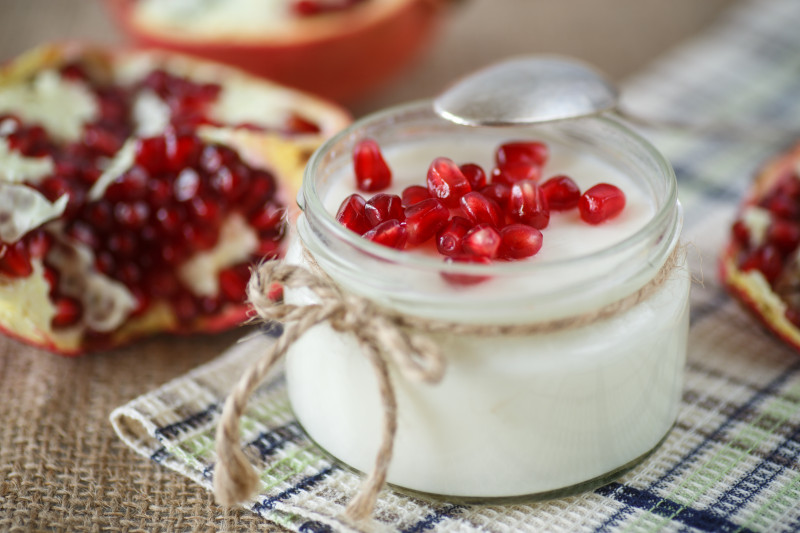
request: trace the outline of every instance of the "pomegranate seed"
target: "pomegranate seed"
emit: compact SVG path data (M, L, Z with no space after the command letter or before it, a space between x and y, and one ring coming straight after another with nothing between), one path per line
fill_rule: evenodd
M211 188L216 192L220 193L223 198L230 202L236 202L245 189L243 177L239 174L234 172L231 168L226 166L219 169L220 170L212 175L210 180Z
M547 200L549 208L556 211L562 211L572 209L578 206L581 195L578 185L569 177L565 175L557 175L542 183L541 188Z
M524 180L513 185L511 189L508 212L512 219L518 222L532 226L537 229L545 229L549 223L550 215L547 201L539 186L533 180Z
M51 326L54 328L62 328L74 325L79 321L83 313L82 305L75 299L67 297L57 297L53 302L55 313L51 320Z
M138 284L142 278L142 270L136 263L128 262L118 267L116 277L122 282L129 287L132 287Z
M147 185L149 178L145 170L139 166L134 166L119 177L107 187L104 197L108 201L113 202L136 199L135 200L144 198L147 190Z
M490 279L491 276L448 272L441 272L441 276L448 282L455 285L469 286L484 282ZM491 264L491 260L487 257L475 256L463 256L451 257L444 258L446 263L461 263L482 264L487 265Z
M773 220L766 233L766 240L778 248L782 252L787 254L795 250L800 242L800 227L796 222L780 219Z
M408 245L414 246L422 243L432 238L447 222L449 218L449 211L441 201L434 198L430 198L406 208L405 212L406 220L406 226L408 233Z
M206 172L212 174L219 171L222 167L230 164L238 158L235 151L227 147L218 145L207 145L202 150L200 158L200 168Z
M100 239L92 226L81 221L77 220L68 227L66 231L67 235L75 240L88 246L93 249L97 249L100 243Z
M486 223L496 227L500 226L504 217L501 209L495 201L488 198L479 192L472 192L465 194L460 201L462 211L466 214L468 219L474 224L481 224Z
M419 185L413 185L405 188L402 192L402 205L406 208L427 199L431 198L431 195L427 188Z
M404 210L400 196L381 193L375 195L366 202L365 209L365 213L370 226L374 227L383 222L394 219L401 222L405 220Z
M124 257L133 257L139 247L136 239L131 233L123 232L110 235L107 244L110 251L115 254Z
M492 226L488 224L479 224L467 232L462 240L462 247L464 252L469 255L491 258L496 258L501 242L501 237L499 232Z
M500 183L492 183L482 188L479 192L488 198L495 201L502 210L507 210L510 197L511 188L508 185Z
M404 247L408 237L408 232L405 225L396 219L391 219L380 223L362 236L367 239L378 244L401 250Z
M138 229L142 227L148 219L150 213L150 209L148 205L141 201L127 203L123 202L117 203L114 208L114 216L117 222L123 227L129 229Z
M98 124L89 123L84 127L83 140L84 145L90 149L108 157L112 156L117 152L124 142L125 138L118 135L114 132Z
M12 244L0 244L0 274L16 278L29 276L34 271L31 263L29 254L24 242L20 240Z
M541 231L533 227L522 224L512 224L505 227L500 231L501 243L498 256L504 259L512 260L521 259L535 255L541 249L543 238Z
M254 259L272 259L278 257L282 249L280 239L280 235L274 239L262 239L256 251Z
M772 195L762 200L761 205L767 209L777 217L788 219L796 219L800 218L800 205L791 198L786 196L778 195Z
M350 230L362 235L368 231L371 227L365 213L366 200L361 196L357 194L352 194L343 201L336 215L336 220Z
M239 302L244 300L246 293L246 289L250 276L249 265L238 265L233 267L222 270L219 274L219 278L220 294L230 301Z
M379 146L373 139L362 139L355 147L353 153L353 162L357 186L359 190L367 192L379 191L387 188L391 185L392 173L385 161Z
M179 288L178 282L172 272L166 269L156 269L148 272L145 277L144 282L144 286L150 294L156 297L163 298L171 296L176 293Z
M221 219L221 210L218 203L214 202L207 198L196 196L189 201L188 210L189 215L197 222L204 224L216 225Z
M173 185L173 192L176 200L181 201L179 202L187 201L196 196L200 188L200 175L192 168L183 168L177 177Z
M111 204L109 202L101 200L88 206L86 218L93 227L101 230L110 226L113 219Z
M171 200L172 192L171 186L166 181L155 179L147 181L147 193L146 198L148 203L155 208L156 208L166 205Z
M171 235L177 233L182 225L183 225L184 217L181 210L176 207L162 207L157 210L155 216L156 222L156 226L164 235Z
M166 135L166 157L167 169L177 172L190 167L196 166L199 159L201 147L199 139L193 135Z
M56 269L49 265L45 264L43 270L43 276L50 288L49 293L52 296L57 288L58 287L59 277L60 277Z
M750 233L748 228L746 224L741 220L737 220L732 227L732 233L735 239L740 245L745 247L749 245L750 239Z
M465 218L458 216L454 216L448 222L438 233L436 237L437 250L443 255L448 256L457 256L463 254L462 243L464 236L473 228L474 224Z
M770 284L773 284L779 276L782 270L782 262L781 255L777 248L769 244L754 250L744 258L740 266L742 271L746 271L757 270L761 272Z
M213 248L217 243L219 239L219 226L193 226L189 225L182 228L182 235L186 242L195 250L207 250Z
M459 166L459 168L470 184L472 190L476 191L487 185L487 180L485 172L478 164L468 163Z
M188 250L187 245L182 242L170 242L163 245L160 250L161 259L168 265L176 265L183 261L188 255Z
M596 225L616 216L623 210L626 201L624 193L617 187L613 185L605 183L600 183L587 190L580 198L579 207L581 218L588 223Z
M100 272L107 275L111 275L116 269L116 262L113 255L107 251L101 251L97 253L95 261L95 268Z
M496 167L503 167L518 164L525 164L540 167L545 165L549 157L549 149L545 143L534 141L515 141L501 145L497 150L495 155Z
M43 258L52 246L52 237L43 230L37 230L27 235L25 239L28 252L31 258Z
M148 172L152 174L159 174L166 170L167 166L167 154L166 139L162 136L157 137L143 138L138 140L135 147L135 163L143 168Z
M88 76L84 68L80 64L74 63L70 63L60 68L59 72L62 78L66 80L85 82L89 80Z
M259 210L249 217L248 221L253 228L260 232L264 232L282 228L286 212L285 208L273 202L268 202Z
M492 183L499 183L511 186L515 183L524 180L539 180L541 176L541 167L531 165L524 163L516 163L514 164L509 164L503 167L497 167L492 170Z
M428 170L427 175L427 186L430 193L434 198L438 198L447 208L454 208L458 207L460 199L463 195L471 191L470 183L459 168L452 160L442 157L438 157L433 161Z
M171 300L173 311L177 320L183 324L187 324L193 321L198 316L198 308L194 299L190 293L183 291L176 294Z

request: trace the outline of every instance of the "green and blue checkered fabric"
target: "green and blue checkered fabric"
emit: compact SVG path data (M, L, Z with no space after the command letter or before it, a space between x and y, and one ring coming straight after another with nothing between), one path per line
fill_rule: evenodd
M682 403L677 423L661 447L645 461L613 483L576 496L531 504L472 506L425 500L385 489L375 510L376 530L413 532L597 531L800 531L800 355L770 337L727 296L716 278L716 261L738 203L757 167L770 156L794 143L797 136L781 130L800 126L800 2L796 0L750 1L726 14L712 29L657 63L626 85L624 102L628 109L650 118L718 125L702 131L652 130L644 132L674 163L685 213L684 239L689 245L695 285L692 296L692 322ZM244 450L262 473L261 493L248 507L265 518L300 532L353 531L337 518L359 486L359 478L330 460L303 434L291 412L280 372L259 388L242 423ZM266 335L239 345L211 363L116 410L111 418L120 435L138 452L210 488L215 460L213 434L224 396L247 362L271 340Z

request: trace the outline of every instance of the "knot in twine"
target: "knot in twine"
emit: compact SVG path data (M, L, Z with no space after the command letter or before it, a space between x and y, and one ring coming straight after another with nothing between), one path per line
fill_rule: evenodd
M259 266L250 280L247 289L248 296L258 316L266 322L278 321L284 324L284 331L269 351L244 373L226 400L216 432L216 448L218 460L214 476L214 490L217 502L224 505L232 505L249 499L256 490L259 478L241 449L239 420L245 410L249 396L286 352L291 345L313 326L327 321L335 331L354 334L377 377L384 414L382 438L372 472L364 480L356 497L348 504L345 514L356 522L370 515L385 481L392 454L397 425L397 404L386 361L392 361L407 379L431 383L439 382L444 374L445 362L438 345L426 337L403 325L402 316L377 306L363 297L343 292L325 276L316 275L301 267L285 264L279 261L268 261ZM276 283L291 289L307 288L316 295L319 303L299 306L268 298L269 288Z
M225 505L232 505L248 499L257 487L258 477L240 449L239 419L245 409L248 398L278 360L284 356L289 346L314 325L327 321L336 331L354 334L373 367L378 383L384 411L382 439L373 470L365 479L357 495L347 506L345 516L357 521L370 515L385 480L392 453L397 424L396 398L389 376L387 361L392 361L406 378L435 384L443 378L445 364L439 346L424 335L439 333L488 336L531 335L581 327L622 313L648 298L681 267L686 250L677 245L662 267L651 280L637 291L598 309L576 316L529 324L489 325L455 323L414 317L382 308L361 297L343 292L317 267L314 274L301 267L274 261L264 263L255 271L248 284L248 296L258 316L266 322L284 322L284 333L264 356L245 372L227 399L216 433L217 466L214 477L214 489L217 501ZM267 295L274 282L290 288L308 288L318 297L318 304L299 306L271 300ZM307 254L306 259L314 267L315 261Z

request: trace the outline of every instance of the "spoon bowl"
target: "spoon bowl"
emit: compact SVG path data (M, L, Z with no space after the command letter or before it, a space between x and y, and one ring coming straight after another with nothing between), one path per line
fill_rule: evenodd
M454 123L470 126L499 126L533 124L595 115L614 109L618 102L618 90L604 76L587 65L576 60L554 56L522 56L491 65L461 78L442 92L433 102L435 113Z

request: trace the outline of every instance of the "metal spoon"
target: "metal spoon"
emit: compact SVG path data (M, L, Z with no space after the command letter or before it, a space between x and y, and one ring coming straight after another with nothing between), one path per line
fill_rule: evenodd
M433 102L434 111L444 118L458 124L470 126L506 126L534 124L595 115L610 111L632 123L648 128L669 129L717 139L775 142L800 135L797 124L771 122L765 125L742 121L735 122L725 121L696 122L666 117L646 117L635 111L619 107L619 90L599 72L587 65L574 59L556 56L521 56L488 66L462 78L443 91Z
M433 102L434 110L445 119L459 124L473 126L498 126L532 124L594 115L614 109L618 102L618 90L599 73L587 65L572 59L553 56L524 56L503 61L479 70L457 81L438 96Z

